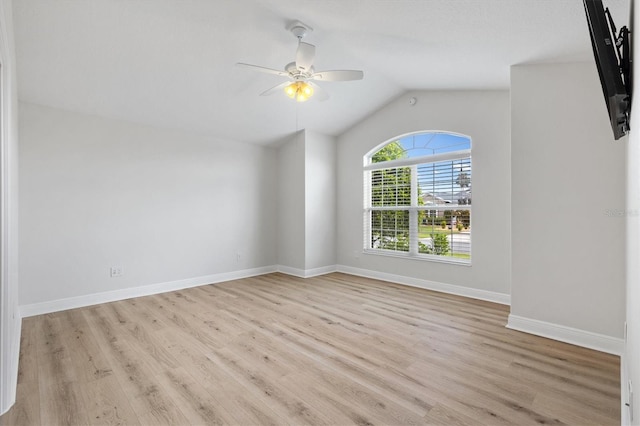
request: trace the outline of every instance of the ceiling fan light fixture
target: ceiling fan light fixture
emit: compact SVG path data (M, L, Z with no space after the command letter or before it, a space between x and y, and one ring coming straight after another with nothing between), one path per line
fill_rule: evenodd
M297 89L297 83L292 83L284 88L284 90L287 96L293 99L296 95Z
M314 91L312 86L307 83L303 81L296 81L286 86L284 90L288 97L294 99L298 102L303 102L307 100L312 96Z

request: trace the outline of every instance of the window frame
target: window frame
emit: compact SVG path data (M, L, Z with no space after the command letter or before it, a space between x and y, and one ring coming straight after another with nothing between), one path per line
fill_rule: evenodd
M472 159L471 137L453 132L435 131L422 131L403 135L391 139L379 145L364 156L363 174L364 179L363 242L363 253L370 254L395 257L425 261L449 263L464 266L471 266L472 260L472 250L470 245L468 259L451 256L421 253L419 245L419 212L423 211L429 214L433 211L462 210L469 210L469 228L472 229L473 214L471 204L465 205L456 204L452 205L418 205L418 167L422 165L429 165L448 161L467 160L471 169ZM372 159L376 153L391 143L413 135L427 135L429 134L443 134L463 137L469 141L470 148L430 155L426 155L372 163ZM409 167L411 171L411 205L377 206L372 205L372 172L379 170L396 169L402 167ZM372 231L374 227L372 223L372 215L374 211L409 211L408 251L392 250L372 247Z

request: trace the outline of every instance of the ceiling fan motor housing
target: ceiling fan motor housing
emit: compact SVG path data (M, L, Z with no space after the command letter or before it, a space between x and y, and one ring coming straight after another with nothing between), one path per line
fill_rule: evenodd
M285 71L287 71L293 79L298 80L302 80L310 78L315 71L313 65L308 72L301 71L297 66L295 62L291 62L285 66Z

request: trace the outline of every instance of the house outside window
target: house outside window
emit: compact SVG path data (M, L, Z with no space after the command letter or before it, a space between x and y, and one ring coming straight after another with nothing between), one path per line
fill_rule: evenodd
M395 138L375 148L364 157L364 250L368 253L467 264L471 263L472 196L471 139L467 136L448 132L434 131L409 134Z

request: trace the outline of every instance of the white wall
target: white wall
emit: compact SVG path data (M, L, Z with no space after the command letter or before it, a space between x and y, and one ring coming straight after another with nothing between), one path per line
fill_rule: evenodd
M594 333L594 348L600 336L620 338L623 332L624 310L625 244L625 219L616 213L625 210L625 141L614 141L605 108L595 63L583 63L513 66L511 72L512 126L512 270L511 320L540 321L559 330Z
M335 239L336 229L336 147L334 138L305 130L305 258L305 270L311 270L336 265L336 243Z
M300 131L287 140L278 148L277 161L278 176L277 231L277 259L278 265L299 270L305 270L305 138L304 131Z
M283 142L278 149L278 264L281 271L303 277L319 274L335 268L336 259L335 252L335 139L318 133L302 130Z
M338 230L337 235L338 263L347 270L366 270L381 274L392 274L384 277L400 276L450 285L448 291L462 290L462 294L477 294L464 289L472 289L486 292L488 298L499 297L508 302L509 284L510 243L509 130L509 95L507 91L425 91L406 93L340 136L337 141L338 175ZM363 253L363 156L375 146L396 136L410 132L440 130L464 134L472 137L473 185L474 199L473 208L472 267L443 263L396 258ZM408 104L411 96L418 98L415 107Z
M630 133L628 139L627 166L627 202L625 214L627 229L626 260L626 310L627 338L623 358L621 388L622 404L629 402L633 405L634 417L630 420L630 410L623 405L622 412L623 424L627 422L640 425L640 116L640 91L635 90L632 96L634 104L631 112ZM638 58L640 54L640 45L638 36L634 36L633 51L633 57ZM640 23L640 8L634 8L632 20L636 23ZM633 81L640 82L640 68L636 65L633 70ZM633 400L630 401L628 389L629 380L634 388Z
M13 37L12 4L11 0L2 0L0 4L0 121L1 125L0 144L0 214L1 218L0 241L0 414L4 413L14 403L17 379L20 333L20 317L18 311L18 125L17 88L15 66L15 57Z
M629 402L628 383L630 379L635 388L633 404L635 413L634 412L633 424L640 425L640 386L640 127L640 109L636 107L632 111L627 160L627 204L625 213L627 227L626 280L626 310L627 338L625 350L623 357L624 361L621 388L621 394L624 402ZM623 408L623 413L629 418L628 408ZM635 72L634 78L640 78L640 73ZM636 50L637 55L640 51ZM636 21L640 22L640 18Z
M86 295L273 265L276 261L275 242L276 153L272 149L196 135L158 129L125 122L78 114L31 104L20 104L20 168L21 212L20 305L27 305ZM123 267L123 277L110 278L110 266Z

